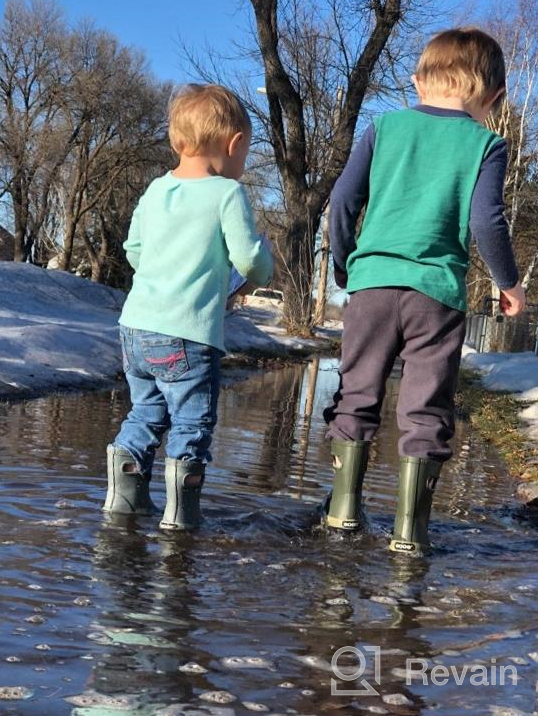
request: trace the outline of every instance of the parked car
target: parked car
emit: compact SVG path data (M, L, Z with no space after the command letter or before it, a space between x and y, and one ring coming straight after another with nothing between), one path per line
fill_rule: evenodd
M252 294L249 294L244 297L243 305L262 308L271 306L276 307L281 307L284 300L283 292L278 290L266 288L259 288L254 290Z

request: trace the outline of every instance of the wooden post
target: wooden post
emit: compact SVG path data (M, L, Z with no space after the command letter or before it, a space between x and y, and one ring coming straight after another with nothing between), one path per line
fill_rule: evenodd
M324 213L320 252L320 273L317 290L317 294L314 315L314 325L318 325L323 326L325 318L328 270L330 253L330 247L329 226L328 226L330 206L328 204Z
M325 318L328 270L330 253L329 220L330 204L327 204L323 217L323 225L320 250L320 275L317 290L316 304L314 312L314 325L318 325L323 326ZM343 87L338 87L336 101L335 113L333 119L333 126L337 126L340 116L344 92Z

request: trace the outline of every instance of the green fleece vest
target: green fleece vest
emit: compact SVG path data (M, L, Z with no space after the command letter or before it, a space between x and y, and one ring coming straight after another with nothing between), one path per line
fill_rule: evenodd
M347 260L348 292L377 287L411 287L457 310L466 311L466 276L469 260L469 224L472 196L482 162L501 137L488 130L470 117L441 117L410 109L385 114L375 120L375 143L370 173L368 202L356 249Z

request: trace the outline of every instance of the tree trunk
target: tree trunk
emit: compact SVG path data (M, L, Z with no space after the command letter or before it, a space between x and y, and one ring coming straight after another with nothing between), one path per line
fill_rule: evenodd
M285 284L284 322L289 333L295 335L306 337L312 336L311 320L312 310L312 299L310 294L312 286L312 277L302 274L296 278L288 275Z
M285 287L284 318L288 331L299 335L308 336L312 335L312 293L314 274L314 246L311 223L303 218L291 222L287 231L287 249L286 264L288 268L285 280ZM302 216L298 211L292 211L291 216Z
M99 266L99 270L95 275L92 268L92 280L101 283L106 283L105 268L109 266L110 260L109 252L110 250L110 235L103 217L101 215L100 220L102 234L101 237L101 244L98 252L96 252L97 261Z
M24 262L26 259L25 253L24 236L24 230L18 225L15 230L14 237L14 251L13 260L16 262Z
M27 208L27 204L24 199L24 192L20 181L16 181L12 190L10 193L12 201L14 216L14 261L23 262L27 261L27 246L26 238L28 222Z
M103 267L101 263L97 257L94 259L90 258L91 268L91 280L98 283L102 283L103 271Z
M523 278L521 282L522 286L527 291L529 287L534 274L538 260L538 252L535 252L526 270Z
M66 218L66 228L64 238L64 243L63 250L59 258L58 267L62 270L66 271L70 270L72 257L76 225L73 217L68 215Z

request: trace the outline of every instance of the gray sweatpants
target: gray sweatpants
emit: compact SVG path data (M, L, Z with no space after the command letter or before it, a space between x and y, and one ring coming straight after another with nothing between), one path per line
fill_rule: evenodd
M329 426L328 437L356 441L372 441L380 423L380 413L386 383L398 354L404 362L397 409L398 425L402 433L399 443L400 455L446 461L453 455L448 443L454 432L454 398L465 330L465 314L410 288L377 288L358 291L351 295L345 314L339 389L334 396L334 405L324 411L324 416Z

